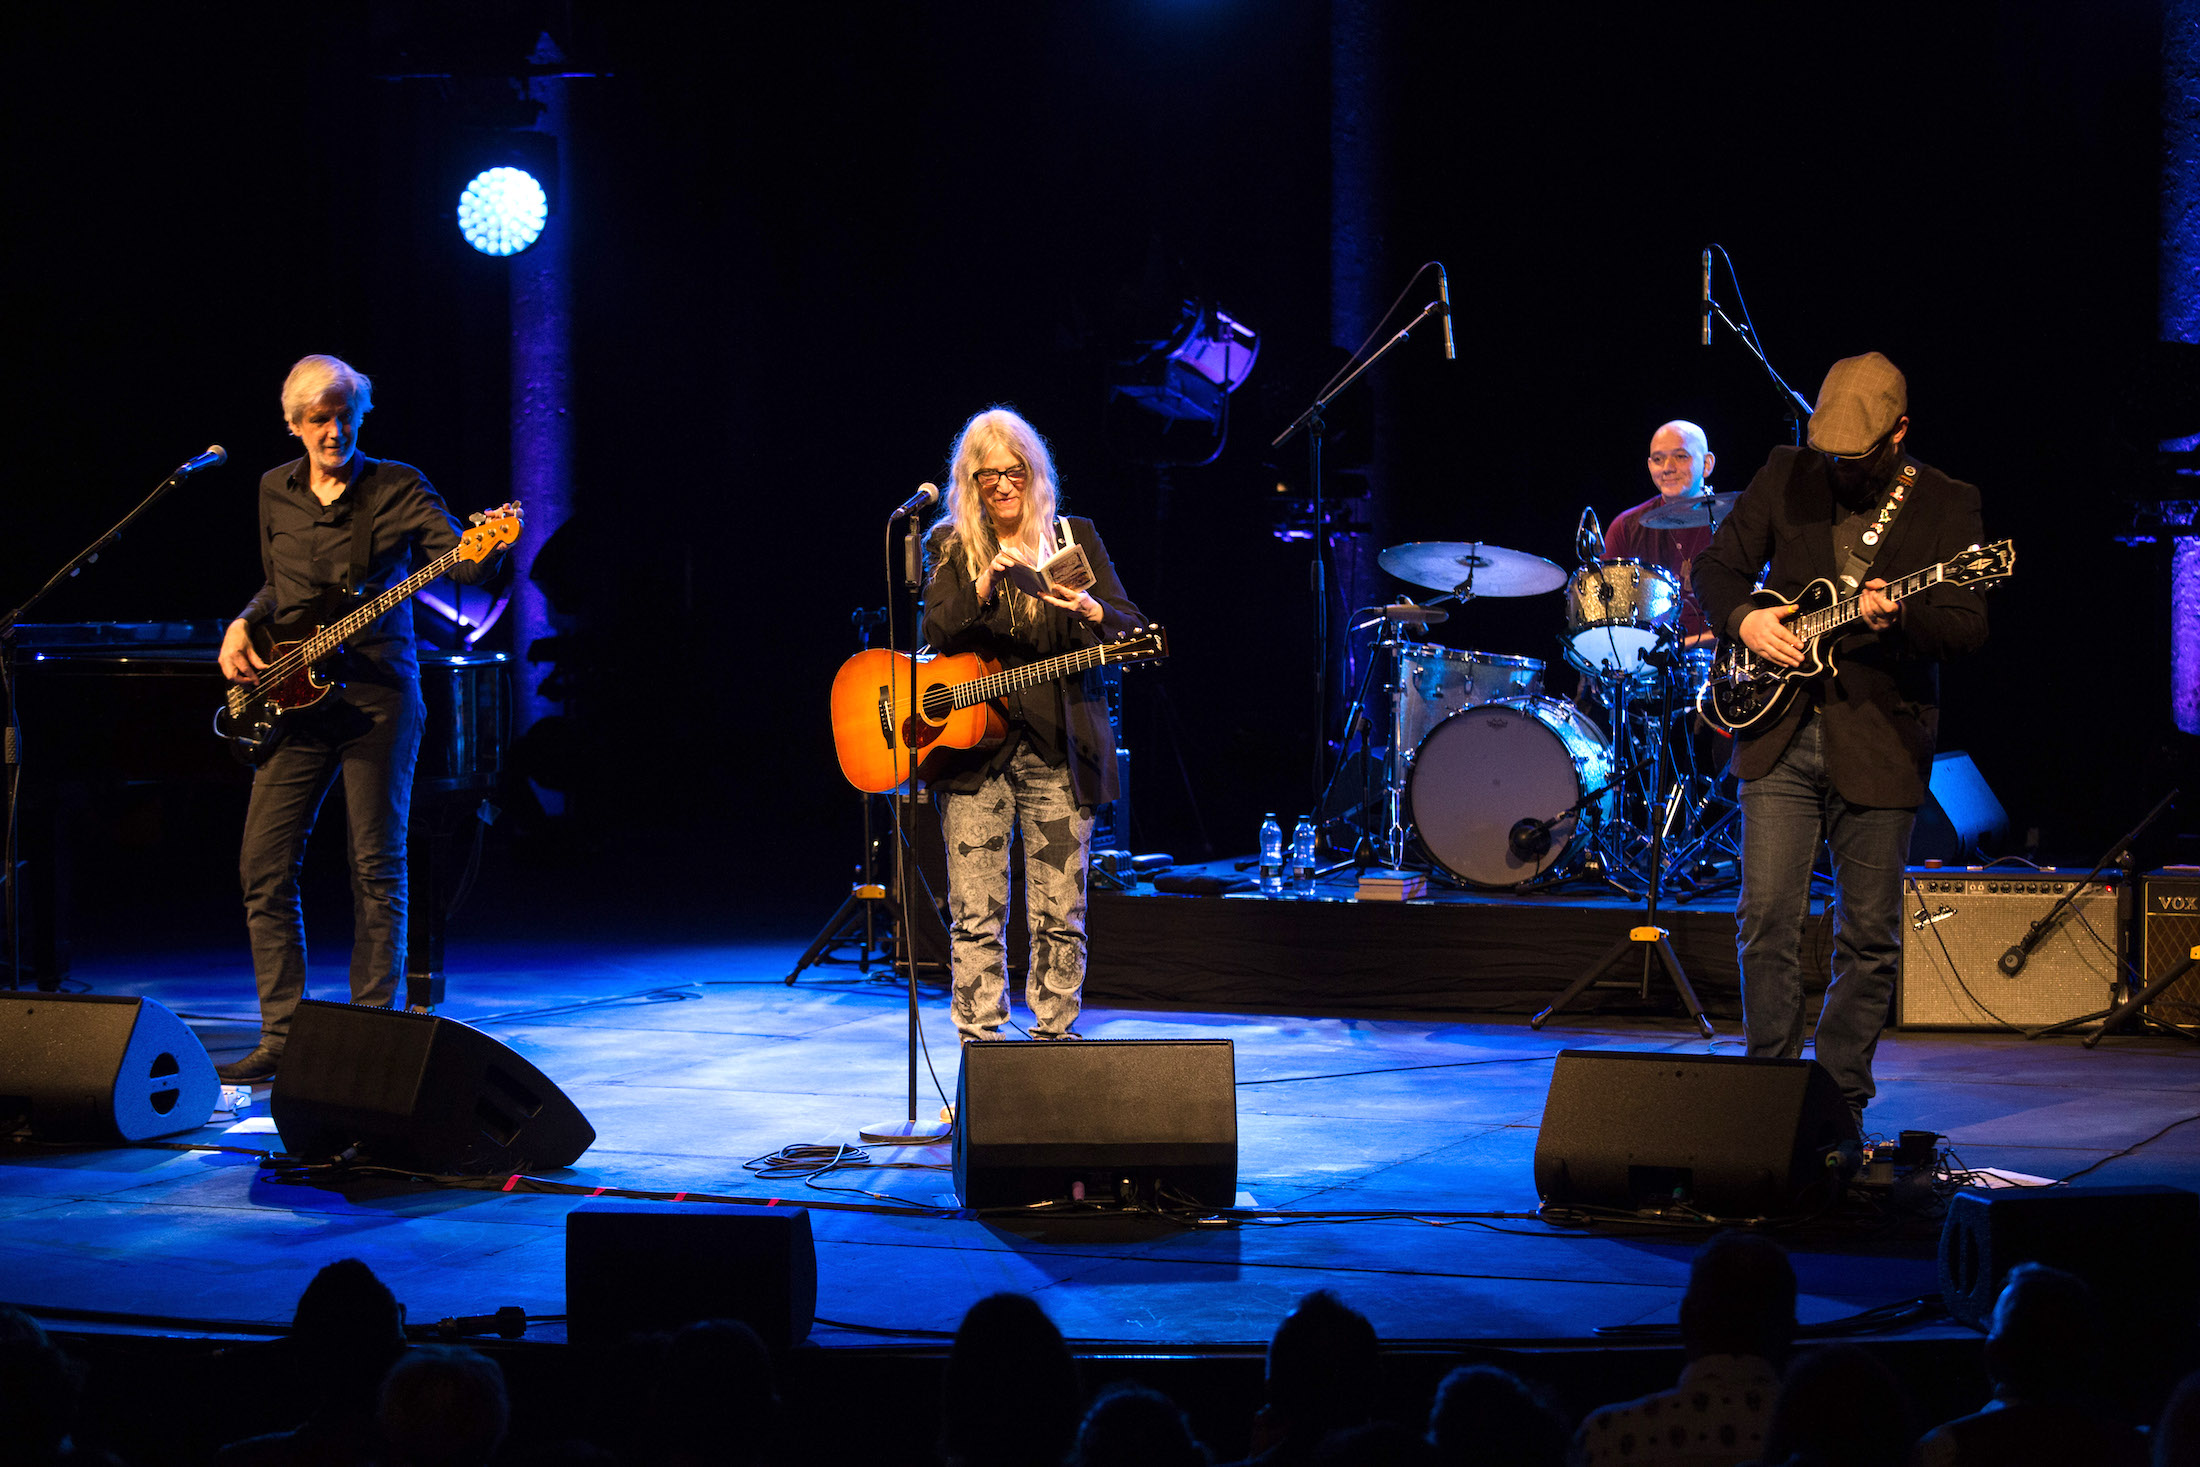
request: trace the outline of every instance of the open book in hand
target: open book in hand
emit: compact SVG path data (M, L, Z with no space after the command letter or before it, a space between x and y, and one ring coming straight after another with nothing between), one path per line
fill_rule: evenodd
M1014 563L1004 572L1011 584L1030 595L1041 596L1051 592L1072 596L1094 585L1095 576L1083 546L1071 542L1036 568Z

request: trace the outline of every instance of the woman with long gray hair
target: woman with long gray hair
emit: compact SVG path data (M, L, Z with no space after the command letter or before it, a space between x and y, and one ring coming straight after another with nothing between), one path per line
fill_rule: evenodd
M1031 955L1025 991L1036 1039L1074 1039L1085 968L1086 877L1096 806L1118 797L1117 757L1096 671L1010 693L998 702L1009 732L997 747L936 755L932 783L939 799L950 881L952 1014L963 1040L998 1040L1009 1013L1004 935L1009 899L1010 842L1018 828L1023 835ZM1058 485L1047 443L1019 413L996 406L969 419L952 449L943 513L929 533L924 635L937 654L975 652L1011 669L1121 636L1142 624L1090 519L1059 515ZM1011 566L1038 566L1071 542L1083 548L1095 578L1086 590L1031 594L1010 583Z

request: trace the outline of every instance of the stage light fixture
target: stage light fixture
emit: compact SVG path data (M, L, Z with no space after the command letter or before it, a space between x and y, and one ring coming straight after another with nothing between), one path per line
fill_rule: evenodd
M467 243L482 253L502 257L522 252L540 237L547 218L548 200L542 185L526 170L509 166L496 166L479 172L465 187L459 200L457 216L460 230Z

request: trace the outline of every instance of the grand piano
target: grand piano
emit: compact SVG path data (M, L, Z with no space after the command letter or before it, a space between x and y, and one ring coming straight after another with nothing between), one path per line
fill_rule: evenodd
M176 797L166 802L199 812L218 805L225 823L239 813L252 773L211 729L222 686L215 663L224 623L191 621L24 624L15 630L17 695L23 732L21 839L25 976L51 990L70 967L73 886L99 874L81 869L77 826L88 809L113 806L117 791L156 785ZM408 837L412 896L408 937L406 1003L427 1008L442 998L444 922L465 874L456 854L476 840L509 745L511 724L510 667L505 653L422 650L420 656L426 718ZM231 868L241 825L226 834Z

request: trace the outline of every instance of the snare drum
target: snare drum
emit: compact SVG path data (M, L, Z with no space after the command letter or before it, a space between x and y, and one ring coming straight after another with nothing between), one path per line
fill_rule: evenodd
M1601 729L1572 703L1546 698L1509 698L1460 711L1433 728L1415 755L1407 787L1407 809L1424 850L1445 870L1477 887L1515 887L1557 866L1574 843L1580 821L1576 815L1561 819L1551 828L1549 849L1526 859L1511 849L1511 833L1517 821L1551 819L1606 784L1613 771L1609 740ZM1584 813L1610 814L1618 792L1608 789L1591 801Z
M1654 670L1640 660L1643 653L1656 645L1659 629L1675 624L1680 600L1679 578L1664 567L1637 559L1619 559L1581 568L1568 583L1566 605L1566 659L1587 674L1633 678L1654 676Z
M1504 698L1539 696L1546 663L1536 659L1496 655L1430 644L1407 643L1398 648L1396 698L1398 748L1413 751L1436 725L1460 709Z

